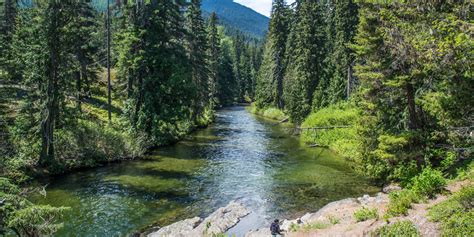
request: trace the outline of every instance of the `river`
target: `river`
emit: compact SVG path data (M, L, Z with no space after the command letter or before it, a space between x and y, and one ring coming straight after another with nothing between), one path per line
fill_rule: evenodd
M306 212L315 211L331 201L368 194L375 194L379 189L363 178L355 174L346 162L326 149L310 148L299 142L298 138L290 135L290 128L255 116L246 111L244 107L233 107L218 111L215 123L208 128L197 131L184 140L172 146L158 149L145 160L118 163L51 178L48 182L46 197L34 197L34 202L56 206L68 206L73 209L66 214L64 226L56 236L125 236L152 225L166 225L175 221L195 216L204 216L233 200L239 199L253 211L251 215L230 231L240 236L247 230L261 226L276 218L280 219L300 216Z

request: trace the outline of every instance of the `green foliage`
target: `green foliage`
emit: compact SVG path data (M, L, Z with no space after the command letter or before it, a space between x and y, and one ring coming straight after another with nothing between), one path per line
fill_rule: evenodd
M447 2L424 5L414 2L399 4L392 1L384 3L377 1L360 1L359 23L355 41L351 48L355 50L356 60L355 72L360 82L358 95L359 105L362 112L358 134L361 142L361 156L359 163L363 171L378 179L399 180L406 182L415 171L411 162L415 161L418 168L431 164L440 165L445 169L455 163L455 157L448 153L453 150L444 148L442 152L433 152L434 146L451 147L470 147L468 136L457 131L456 127L470 126L469 119L473 112L468 102L473 100L472 86L474 82L467 62L472 56L472 40L465 39L464 35L472 33L471 24L463 13L470 3L463 1L451 4ZM403 169L407 165L411 169Z
M313 222L315 223L310 223L302 225L297 225L293 223L290 226L290 231L293 232L303 231L304 232L308 232L320 229L324 229L329 227L332 225L324 222Z
M334 225L338 224L340 221L339 219L331 215L329 216L328 217L328 218L331 224Z
M302 141L309 144L317 144L328 147L336 152L343 157L352 159L357 157L357 151L359 142L356 139L356 128L353 127L358 115L358 110L348 103L341 103L324 108L310 114L301 125L302 128L324 128L322 129L311 129L303 130L301 136ZM333 126L346 126L348 127L330 129Z
M29 236L36 236L51 235L55 233L58 229L62 228L62 224L58 222L58 221L69 208L62 207L58 208L47 205L34 205L15 212L9 221L8 224L9 227L16 230L20 235Z
M441 222L441 226L442 236L468 236L472 234L474 230L474 210L473 212L474 204L474 187L465 187L456 193L447 200L440 203L436 205L429 210L428 215L432 221Z
M378 218L378 212L376 208L372 208L362 207L361 209L357 210L354 212L354 216L357 222L360 222L372 219L374 219Z
M407 215L408 213L408 209L411 208L412 203L416 203L420 201L422 198L413 191L408 189L404 189L404 190L393 192L389 194L389 197L390 201L388 206L387 213L388 216L392 216Z
M281 121L287 118L287 117L284 112L276 108L272 107L260 109L254 104L252 104L248 109L251 113L259 115L264 117L267 118L279 121Z
M410 221L401 221L388 225L383 225L385 226L379 228L371 234L372 236L383 237L416 237L420 236L420 234L415 225Z
M414 177L411 182L410 189L417 194L423 196L433 197L442 191L446 185L447 182L440 171L429 168L425 168L420 175Z
M10 229L21 236L36 236L53 235L56 231L62 227L60 220L64 213L70 208L35 205L26 199L20 188L5 178L0 178L0 234L5 234Z
M290 44L287 50L288 54L288 63L285 78L285 91L284 89L285 108L292 122L298 124L302 123L307 115L311 112L314 92L319 84L322 75L324 75L323 63L324 59L324 45L325 35L324 28L319 26L324 25L323 14L323 4L315 1L300 1L295 10L292 26L289 37Z
M286 52L286 47L289 31L289 21L290 11L284 0L274 0L272 7L272 16L270 22L269 31L265 48L263 62L257 80L257 89L256 104L260 109L262 108L272 106L282 110L284 106L283 95L283 86L284 74L286 65L284 60Z
M446 181L441 172L430 168L425 168L420 174L412 178L404 190L399 191L395 192L389 194L390 201L387 212L388 216L394 216L405 215L408 213L408 209L411 208L412 203L416 203L426 198L426 197L430 198L434 196L442 191L446 185Z

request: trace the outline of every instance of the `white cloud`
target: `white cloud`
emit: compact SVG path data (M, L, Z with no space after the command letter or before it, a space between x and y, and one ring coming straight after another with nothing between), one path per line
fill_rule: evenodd
M272 0L233 0L236 2L251 8L260 13L267 16L270 16L272 4ZM287 0L287 3L292 3L296 0Z

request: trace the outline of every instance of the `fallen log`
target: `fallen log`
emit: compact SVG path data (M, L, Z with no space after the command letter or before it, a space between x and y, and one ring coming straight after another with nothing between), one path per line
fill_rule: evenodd
M353 126L327 126L325 127L317 127L303 128L299 127L301 128L294 128L297 130L327 130L332 129L345 128L349 128Z

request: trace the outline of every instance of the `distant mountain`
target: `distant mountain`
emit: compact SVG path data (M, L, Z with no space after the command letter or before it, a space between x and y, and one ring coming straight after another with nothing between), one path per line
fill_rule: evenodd
M212 12L216 12L219 18L220 22L224 24L232 27L250 35L259 38L263 38L267 31L269 22L269 18L257 12L252 9L236 3L232 0L202 0L202 9L205 15L208 15Z

